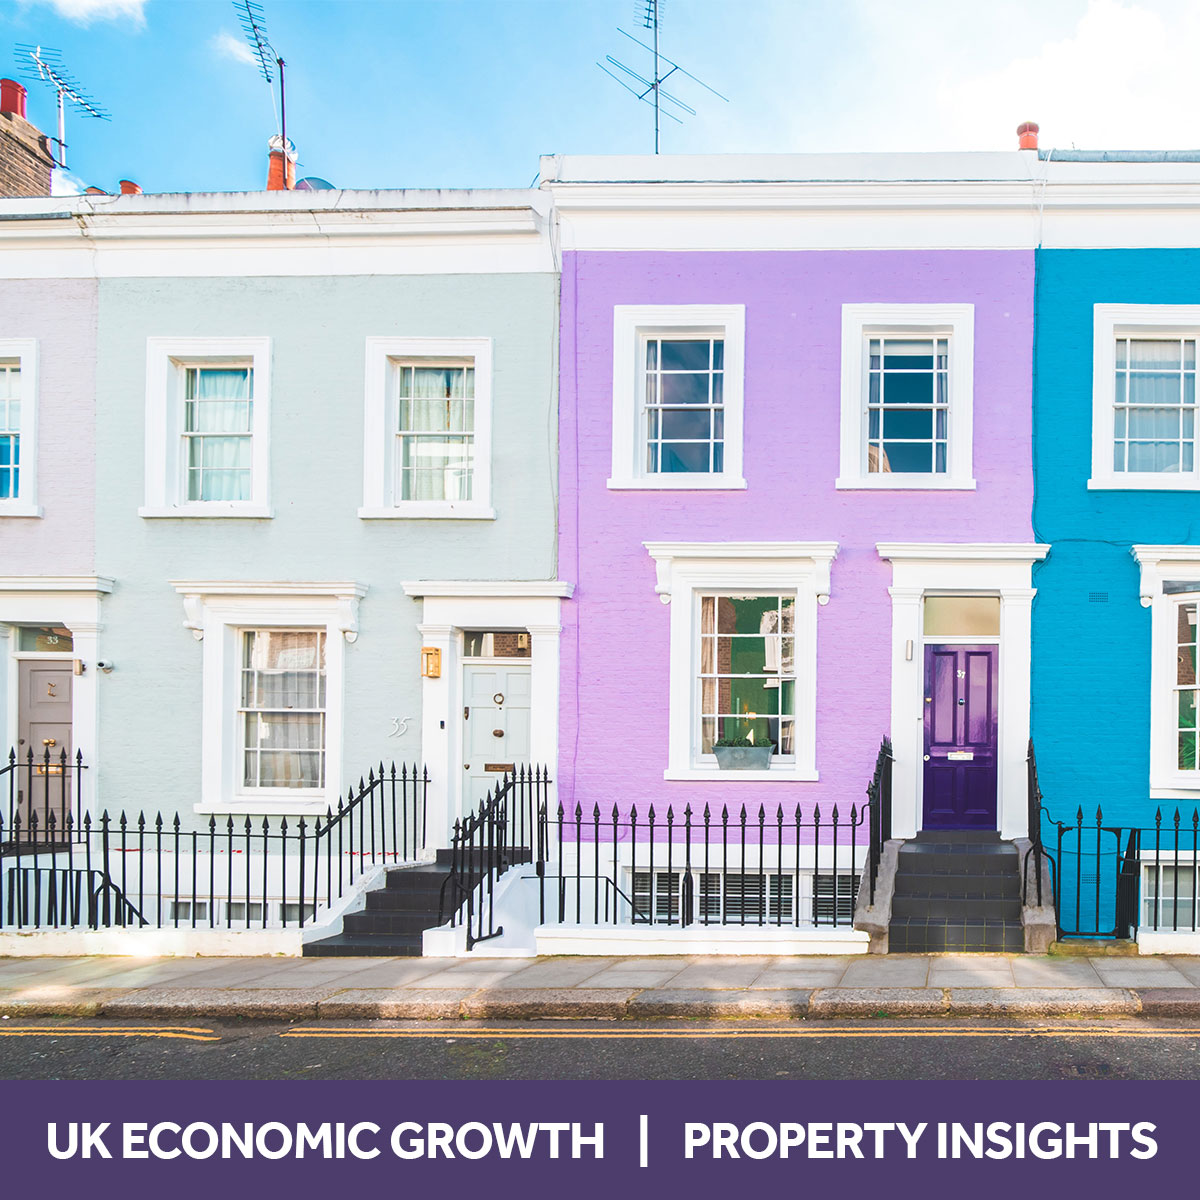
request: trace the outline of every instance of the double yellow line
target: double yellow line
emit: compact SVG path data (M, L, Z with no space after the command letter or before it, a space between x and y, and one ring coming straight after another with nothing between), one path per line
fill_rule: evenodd
M887 1027L850 1025L822 1025L801 1027L761 1027L620 1029L616 1028L516 1029L501 1027L444 1027L439 1029L387 1028L335 1026L297 1026L278 1034L281 1038L465 1040L480 1039L529 1040L646 1040L880 1038L943 1038L1048 1037L1107 1038L1115 1037L1200 1039L1200 1030L1162 1027L1134 1028L1111 1027L1093 1028L1072 1025L971 1028L959 1026Z
M220 1041L220 1036L210 1029L190 1027L162 1026L16 1026L7 1024L0 1027L0 1037L133 1037L184 1040L205 1042Z

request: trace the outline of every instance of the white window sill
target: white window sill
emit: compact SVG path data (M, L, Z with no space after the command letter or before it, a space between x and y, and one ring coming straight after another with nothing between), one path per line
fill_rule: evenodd
M840 490L975 490L977 486L976 480L932 475L883 473L879 475L860 477L839 477L835 482L835 489Z
M744 478L727 474L678 474L638 478L610 478L607 482L607 487L612 490L745 490L748 484Z
M40 518L43 514L43 510L40 506L18 499L13 500L0 500L0 517L35 518Z
M676 781L751 782L817 782L820 774L814 770L803 770L791 764L766 770L722 770L717 767L696 767L680 770L667 768L662 775L665 780Z
M452 519L467 520L495 520L496 511L484 502L462 502L412 501L389 507L359 507L358 512L359 519L372 520Z
M1194 804L1200 797L1200 779L1172 779L1152 780L1148 796L1154 800L1183 800ZM1163 829L1167 827L1168 815L1164 814ZM1170 819L1173 823L1173 814Z
M1200 490L1200 477L1195 475L1169 474L1147 474L1139 473L1121 477L1112 477L1090 478L1087 483L1088 490L1130 490L1153 491L1193 491Z
M301 799L285 796L268 799L255 799L239 797L219 801L198 803L192 808L195 813L201 815L268 816L272 815L287 816L325 816L331 807L329 799L322 794L318 797ZM235 825L235 839L239 834L244 837L244 827L240 829ZM218 836L222 833L218 825Z
M143 506L137 510L138 516L148 519L273 519L273 509L268 506L216 501L164 507Z

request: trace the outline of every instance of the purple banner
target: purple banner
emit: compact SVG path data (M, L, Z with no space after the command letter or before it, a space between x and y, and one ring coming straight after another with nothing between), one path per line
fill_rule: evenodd
M261 1194L284 1188L288 1197L335 1197L347 1186L428 1187L447 1197L497 1193L610 1198L614 1186L683 1188L689 1197L728 1197L748 1187L883 1189L898 1197L932 1186L957 1186L971 1200L1012 1195L1012 1187L1062 1190L1088 1188L1091 1196L1121 1195L1150 1184L1194 1191L1196 1082L832 1082L36 1082L3 1084L4 1146L9 1177L45 1193L107 1195L127 1186L178 1200Z

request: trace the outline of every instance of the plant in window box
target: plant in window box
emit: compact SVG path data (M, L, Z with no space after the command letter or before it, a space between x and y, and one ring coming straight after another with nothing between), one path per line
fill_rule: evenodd
M713 746L713 751L720 770L769 770L775 747L773 743L755 743L751 738L743 736L728 736L718 739Z

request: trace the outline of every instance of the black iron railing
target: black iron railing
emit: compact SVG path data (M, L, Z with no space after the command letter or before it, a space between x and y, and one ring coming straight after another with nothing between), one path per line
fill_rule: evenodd
M1056 861L1046 850L1043 841L1043 796L1039 783L1034 745L1030 738L1027 753L1027 827L1030 846L1022 865L1022 904L1027 906L1034 897L1038 907L1043 906L1043 863L1047 864L1052 878L1052 891L1055 895ZM1034 892L1030 891L1030 871L1031 863L1035 885Z
M851 926L859 874L866 861L868 805L801 808L800 804L767 807L694 811L692 805L620 809L616 804L603 813L597 804L587 814L578 803L570 813L560 803L553 813L545 806L539 811L538 864L540 923L628 925Z
M502 934L504 927L496 925L494 895L496 883L508 867L532 861L533 853L532 836L536 831L538 853L545 844L539 827L535 832L535 815L545 809L551 780L545 767L521 766L514 772L505 775L477 810L454 822L450 851L450 871L442 886L439 904L439 925L448 918L451 927L464 927L468 948Z
M1088 819L1079 807L1071 824L1050 820L1055 832L1057 872L1054 882L1059 937L1133 939L1140 929L1158 932L1195 932L1200 930L1197 883L1200 873L1200 809L1186 816L1178 809L1165 818L1160 808L1151 827L1107 824L1100 808Z
M43 832L53 824L62 838L68 829L79 833L82 828L84 773L86 769L81 751L70 757L64 747L55 754L47 744L39 757L31 747L20 758L15 749L11 750L6 763L0 769L0 793L7 801L0 813L5 829L12 831L19 817L27 825L36 814Z
M868 865L870 904L874 905L878 871L884 844L892 837L892 777L894 760L890 738L884 736L878 753L872 779L867 789L869 818L868 825Z
M415 861L424 848L426 839L428 772L413 766L375 768L332 809L312 820L282 817L209 818L206 827L186 829L179 814L78 813L83 763L78 758L71 766L74 794L63 788L51 804L16 802L11 820L0 819L0 927L17 930L123 926L183 929L252 929L303 927L342 898L374 866Z

